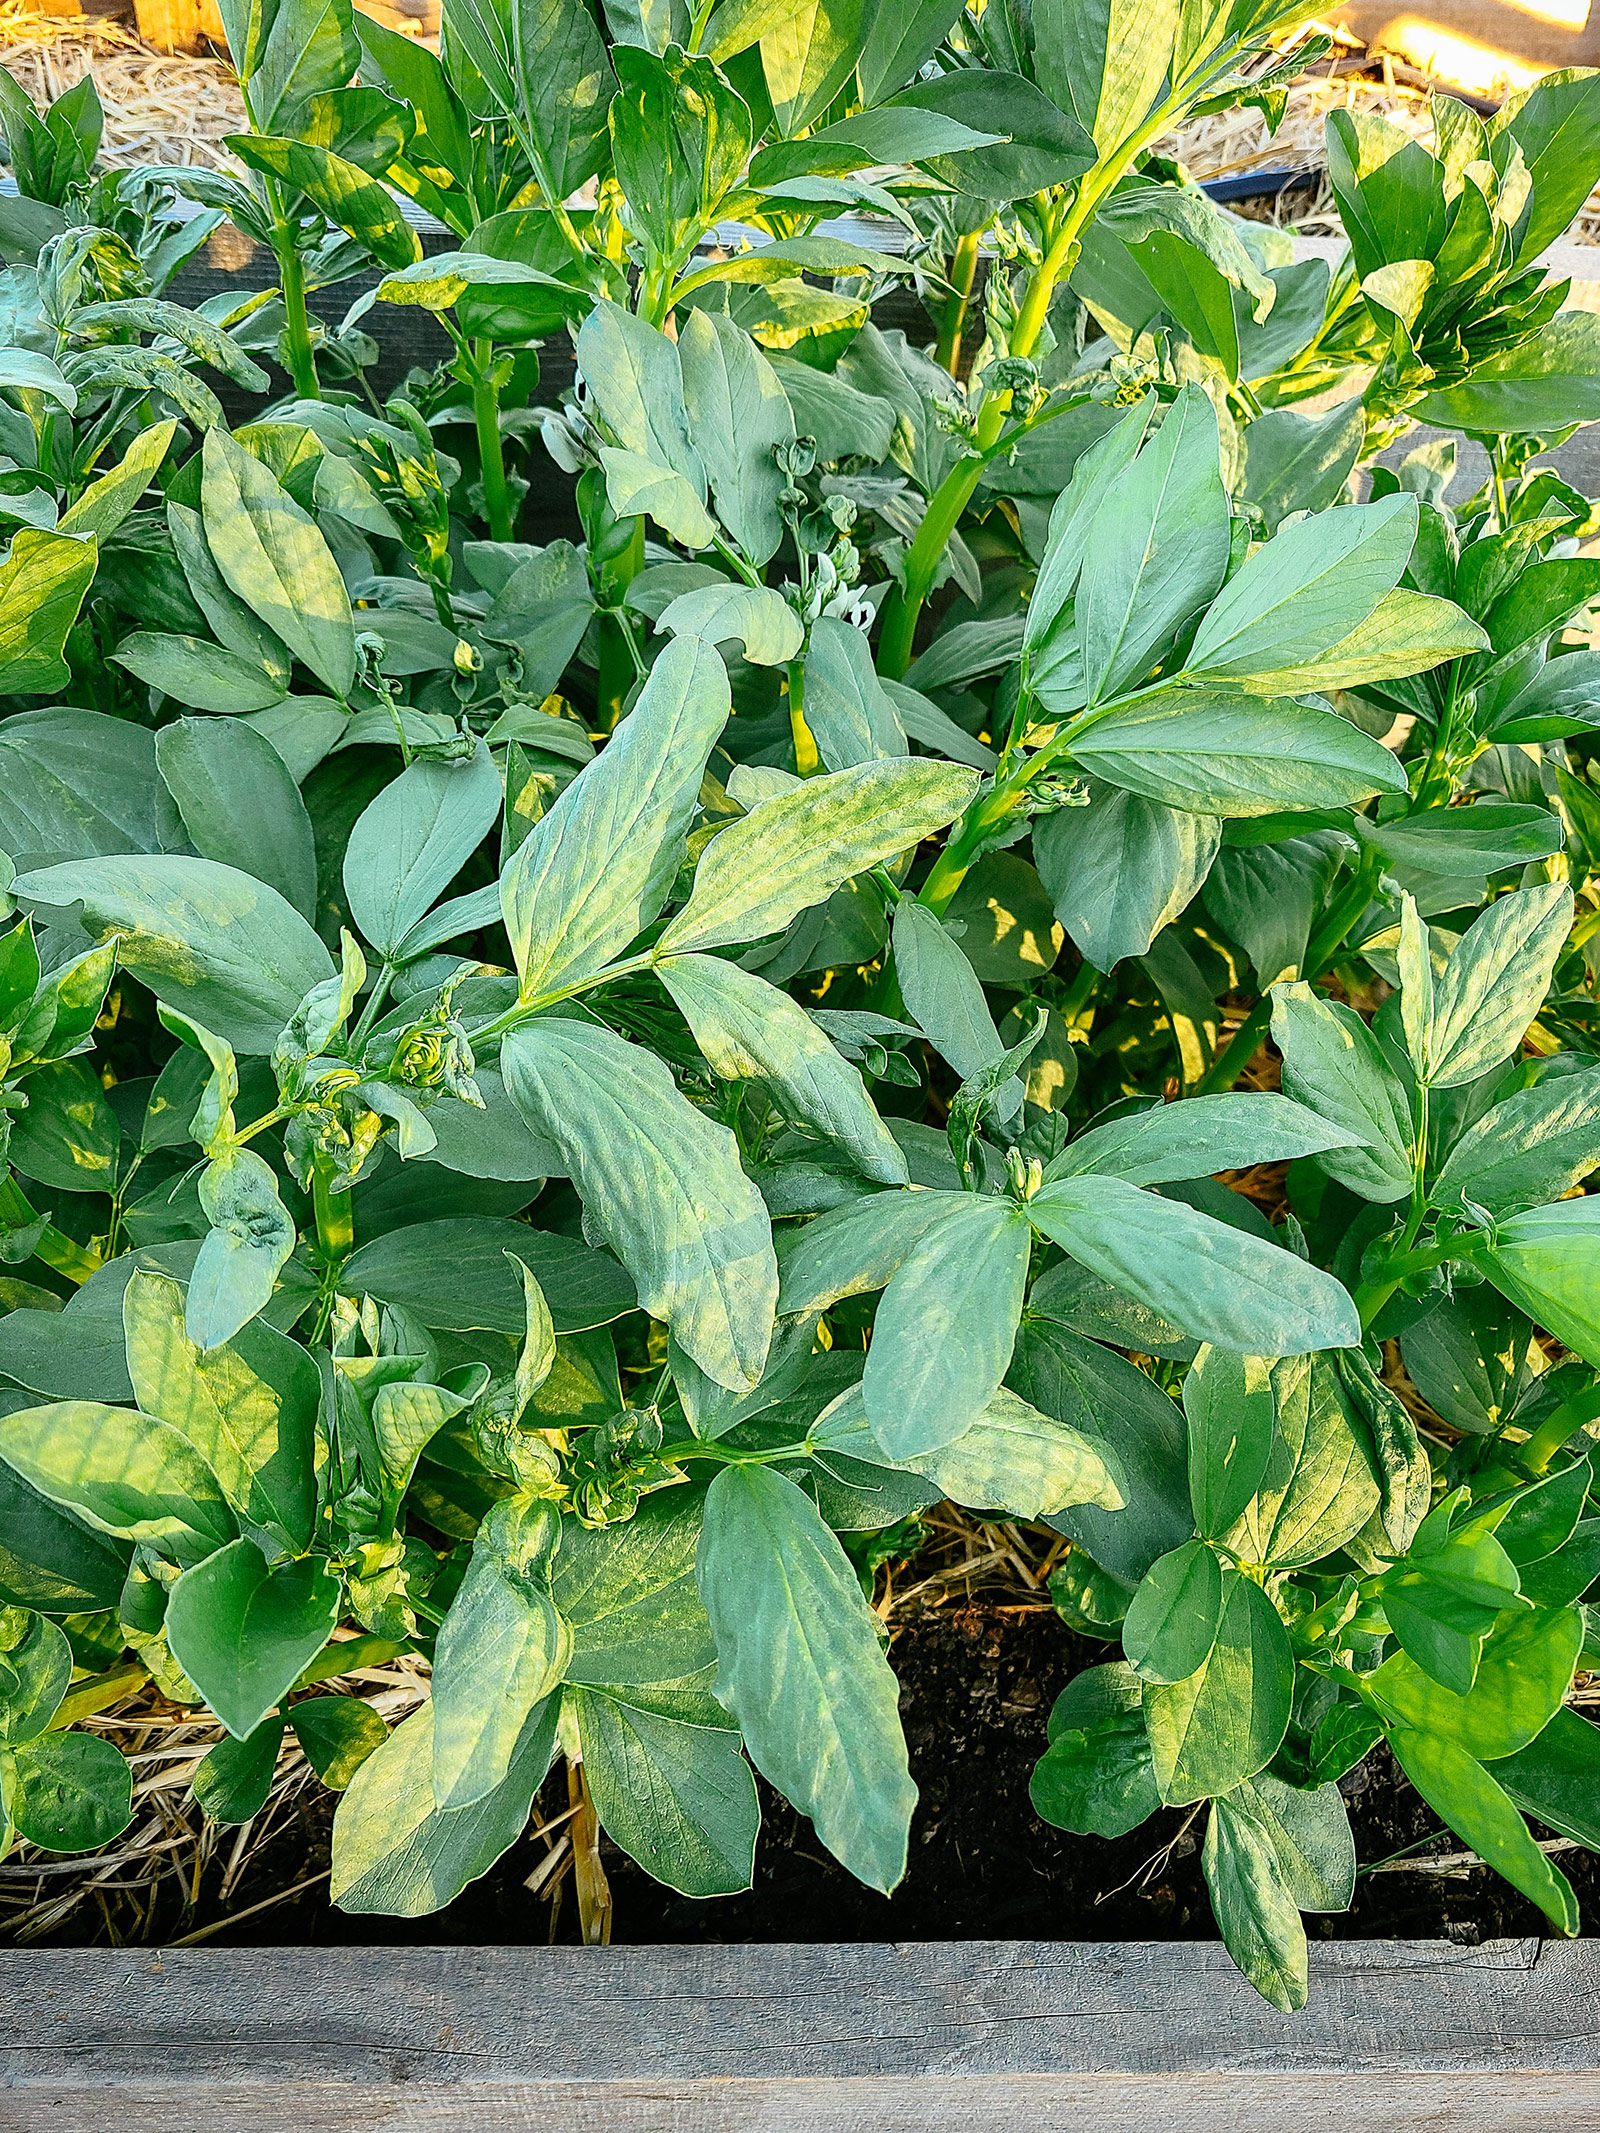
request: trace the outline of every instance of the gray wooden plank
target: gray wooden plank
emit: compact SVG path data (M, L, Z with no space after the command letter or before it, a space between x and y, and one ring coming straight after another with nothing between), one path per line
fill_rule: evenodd
M1286 2018L1257 1998L1216 1943L1040 1943L578 1948L0 1951L0 2086L54 2090L340 2082L379 2092L405 2084L766 2082L939 2079L964 2083L1010 2077L1358 2072L1377 2075L1539 2073L1592 2076L1600 2066L1600 1942L1502 1942L1471 1950L1444 1943L1314 1943L1311 2007Z
M185 2087L0 2091L0 2133L220 2133L585 2133L1332 2133L1492 2133L1585 2133L1597 2123L1597 2076L1435 2075L1008 2076L995 2080L954 2079L642 2084L479 2084L466 2088L409 2083L381 2090L333 2083L288 2083L198 2091Z

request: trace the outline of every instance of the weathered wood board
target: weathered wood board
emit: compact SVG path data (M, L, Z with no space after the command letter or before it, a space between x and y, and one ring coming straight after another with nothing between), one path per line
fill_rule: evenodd
M470 2133L501 2128L556 2133L1066 2133L1502 2133L1577 2133L1600 2124L1600 1943L1501 1942L1478 1949L1378 1941L1315 1944L1311 2007L1284 2018L1257 1999L1216 1944L971 1943L849 1946L565 1949L321 1949L0 1951L0 2130L20 2133Z

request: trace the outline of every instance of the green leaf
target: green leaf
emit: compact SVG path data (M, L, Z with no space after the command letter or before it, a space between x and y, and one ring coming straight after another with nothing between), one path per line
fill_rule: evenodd
M1564 1196L1600 1162L1600 1071L1590 1069L1573 1074L1553 1077L1507 1098L1474 1123L1458 1140L1428 1193L1432 1204L1449 1209L1467 1198L1497 1217Z
M501 1049L507 1089L532 1126L560 1146L588 1213L633 1275L643 1308L668 1322L677 1341L711 1378L732 1390L758 1383L770 1338L777 1295L777 1269L764 1202L740 1167L733 1135L687 1103L660 1059L602 1028L549 1018L514 1030Z
M362 1765L388 1739L388 1730L374 1706L353 1696L335 1694L302 1699L290 1707L289 1717L299 1745L324 1786L333 1791L345 1791Z
M603 167L607 156L607 114L616 85L595 18L581 0L534 0L510 14L503 14L488 0L458 0L452 15L452 40L479 71L533 166L546 200L563 201Z
M774 452L795 436L794 416L776 374L746 333L722 316L695 308L680 327L678 347L686 412L716 502L718 517L751 562L759 566L770 560L782 542L784 526L778 500L786 482Z
M1571 310L1559 312L1529 340L1474 367L1462 383L1426 394L1408 412L1418 421L1480 434L1557 430L1600 418L1600 319L1586 312Z
M88 1529L41 1495L13 1468L0 1460L0 1605L34 1607L57 1615L115 1607L127 1572L127 1551Z
M577 337L577 368L592 392L598 413L623 451L681 478L701 506L706 494L705 470L691 438L678 353L674 343L652 325L604 299L591 311Z
M751 1886L760 1812L753 1776L745 1760L739 1733L708 1695L695 1700L693 1721L652 1708L649 1702L610 1690L567 1688L562 1702L576 1722L587 1777L605 1833L658 1881L686 1896L701 1897L732 1894Z
M162 848L158 817L169 816L156 767L153 735L126 720L84 710L65 708L14 714L0 728L0 841L21 872L36 864Z
M501 779L487 746L481 740L472 756L450 763L426 760L413 763L371 801L351 829L343 864L343 882L350 915L365 938L387 960L392 960L408 933L429 911L498 820L503 798Z
M507 1256L530 1268L547 1300L556 1332L563 1335L602 1326L636 1307L633 1285L615 1260L572 1239L537 1231L520 1222L483 1217L460 1217L408 1224L360 1247L340 1269L340 1294L372 1297L411 1312L427 1327L454 1331L489 1330L520 1339L526 1327L522 1285Z
M1404 1773L1426 1801L1474 1851L1541 1909L1562 1934L1576 1935L1580 1927L1578 1903L1570 1884L1534 1842L1512 1799L1466 1748L1450 1739L1401 1727L1389 1733L1389 1743Z
M1600 1208L1592 1198L1578 1197L1523 1212L1497 1224L1491 1246L1482 1253L1482 1265L1498 1288L1573 1351L1600 1369Z
M288 689L294 658L287 647L231 588L213 559L205 538L201 513L170 500L165 508L168 530L191 595L220 644L254 669L262 669L283 692Z
M778 933L801 911L821 902L846 880L892 858L952 821L976 789L976 774L958 765L902 758L858 765L850 770L813 777L762 802L711 840L699 859L691 901L671 921L658 942L657 955L745 942Z
M549 1769L555 1742L557 1699L551 1698L531 1715L506 1777L496 1789L467 1807L445 1811L436 1809L432 1783L434 1707L430 1701L392 1732L381 1748L363 1762L341 1799L334 1823L331 1900L345 1912L421 1917L442 1908L494 1863L524 1831L534 1795Z
M120 462L89 484L58 520L56 532L80 537L89 533L104 541L129 517L161 466L177 432L178 424L175 419L153 425L133 440ZM259 389L265 389L266 375L254 363L242 362ZM234 350L234 344L218 331L217 339ZM84 311L74 313L74 325L83 323Z
M1571 1707L1562 1707L1529 1745L1507 1758L1494 1760L1490 1774L1521 1810L1593 1851L1600 1847L1600 1728Z
M1472 1081L1514 1055L1539 1010L1572 921L1573 896L1566 883L1550 883L1519 890L1497 900L1475 920L1457 944L1436 984L1427 1077L1435 1087L1453 1087Z
M1221 1537L1246 1559L1276 1566L1297 1566L1327 1556L1359 1533L1378 1508L1383 1496L1366 1440L1370 1437L1333 1360L1324 1356L1286 1358L1273 1367L1272 1380L1278 1419L1276 1435L1253 1501L1245 1507L1235 1528Z
M1028 1204L1030 1221L1079 1261L1198 1338L1249 1355L1278 1355L1359 1344L1359 1320L1347 1292L1338 1281L1273 1244L1112 1178L1082 1177L1049 1184Z
M1372 504L1347 507L1302 518L1254 551L1216 599L1202 621L1185 664L1191 672L1236 677L1310 662L1345 639L1396 586L1409 560L1417 531L1417 499L1402 491Z
M1292 1700L1294 1664L1286 1629L1261 1587L1234 1572L1227 1579L1221 1623L1209 1654L1193 1674L1177 1684L1144 1686L1143 1703L1157 1785L1165 1805L1183 1805L1227 1792L1264 1769L1284 1739Z
M1130 1666L1141 1679L1161 1685L1185 1681L1207 1662L1221 1628L1224 1606L1224 1567L1210 1543L1196 1538L1155 1561L1131 1601L1122 1629L1122 1646ZM1228 1578L1237 1576L1229 1565Z
M220 860L271 886L308 921L316 915L317 870L312 825L296 784L276 750L261 736L232 718L178 719L156 735L157 763L195 848L203 857Z
M184 1331L185 1296L178 1283L164 1274L138 1268L127 1282L122 1305L129 1373L137 1403L183 1435L217 1477L228 1503L252 1524L279 1536L286 1547L297 1551L310 1543L314 1513L316 1422L321 1403L321 1379L313 1358L297 1343L258 1320L241 1329L228 1344L205 1352Z
M1359 833L1378 848L1390 862L1436 876L1469 876L1490 873L1552 855L1560 850L1564 841L1561 823L1548 809L1529 804L1488 800L1466 807L1453 806L1428 810L1381 825L1358 816Z
M1061 923L1089 963L1107 972L1127 957L1147 954L1157 934L1186 908L1211 869L1221 843L1221 822L1200 814L1177 810L1095 781L1088 809L1061 809L1036 821L1032 838L1035 861Z
M278 1714L266 1720L241 1741L228 1734L201 1759L191 1780L194 1796L206 1817L223 1826L239 1826L253 1819L264 1805L272 1787L285 1728L284 1717Z
M1308 1987L1306 1942L1299 1911L1338 1911L1348 1908L1355 1888L1355 1850L1344 1802L1335 1783L1304 1792L1263 1774L1213 1802L1202 1859L1215 1917L1230 1954L1263 1997L1286 2013L1304 2006Z
M336 227L355 239L380 265L391 270L407 267L421 257L420 242L389 189L346 158L307 141L251 133L228 136L227 145L248 168L264 173L303 194Z
M873 1196L862 1202L833 1209L799 1230L784 1233L780 1248L782 1279L779 1307L784 1316L828 1309L843 1298L883 1288L928 1230L967 1203L967 1194L919 1189Z
M15 533L8 558L0 569L0 694L41 694L66 686L70 671L64 656L65 642L97 568L97 543L93 537L82 538L24 526Z
M239 1052L269 1052L305 992L334 973L327 951L304 919L269 886L214 861L161 855L88 860L19 876L13 893L41 905L66 908L81 904L85 929L101 941L120 934L119 958L166 1003L223 1037Z
M7 1640L0 1648L0 1747L13 1747L46 1731L69 1685L73 1669L72 1648L62 1630L41 1615L29 1613L0 1620L0 1636Z
M1183 1400L1188 1426L1190 1490L1197 1532L1207 1539L1221 1540L1252 1501L1266 1473L1276 1434L1276 1406L1268 1364L1263 1358L1203 1347L1183 1385Z
M864 634L843 620L821 615L812 625L806 653L804 680L804 714L826 769L839 772L862 762L907 754L904 698L892 695L875 674L871 649ZM974 759L970 737L952 721L945 721L957 745L936 745L933 752L971 763ZM908 690L903 693L923 708L919 722L926 736L928 714L936 724L945 718L937 707Z
M1113 1176L1137 1187L1211 1176L1224 1170L1247 1169L1256 1163L1282 1161L1352 1145L1352 1136L1302 1104L1272 1092L1189 1098L1180 1104L1162 1104L1094 1126L1078 1136L1046 1165L1045 1182L1090 1173Z
M130 1767L113 1742L75 1730L47 1733L0 1756L0 1781L4 1781L5 1812L21 1837L49 1852L74 1854L98 1850L122 1832L132 1820Z
M1301 509L1318 513L1337 502L1365 443L1365 408L1359 396L1315 417L1287 409L1269 409L1249 425L1245 433L1245 469L1239 496L1262 511L1269 532L1276 534L1284 518ZM1247 353L1245 366L1251 376L1260 375L1249 364Z
M14 1115L8 1150L11 1162L22 1175L66 1192L112 1191L120 1139L117 1120L93 1071L83 1062L69 1059L28 1074L26 1085L27 1109Z
M280 1273L297 1241L296 1225L279 1198L276 1177L269 1164L249 1147L227 1146L199 1175L200 1207L211 1225L191 1272L186 1302L186 1330L197 1346L208 1351L233 1338L269 1301Z
M780 593L765 587L726 582L690 590L671 601L658 618L657 629L672 635L695 637L712 646L734 639L742 644L746 660L755 665L782 667L797 656L805 639L800 617Z
M1082 453L1073 466L1071 477L1052 507L1044 552L1028 609L1025 643L1030 652L1044 643L1076 591L1091 533L1107 500L1118 492L1145 437L1155 403L1148 393Z
M1211 686L1171 688L1096 718L1069 742L1072 756L1086 771L1150 799L1205 815L1244 817L1353 805L1380 793L1405 790L1405 774L1392 754L1364 732L1333 714L1284 699L1265 701L1239 690Z
M1126 1835L1159 1810L1161 1803L1155 1783L1138 1679L1127 1665L1114 1663L1080 1672L1059 1695L1049 1717L1049 1746L1030 1777L1029 1796L1035 1811L1047 1822L1075 1833L1114 1838Z
M202 514L206 542L218 570L230 589L337 697L348 697L355 675L355 634L349 600L335 560L313 518L294 501L266 465L220 430L210 430L205 439Z
M1007 1049L994 1025L979 981L960 945L948 933L938 915L915 898L907 896L897 905L893 925L895 967L902 997L918 1027L965 1082L1004 1060ZM1021 1078L1012 1074L1001 1083L994 1097L995 1114L1003 1123L1017 1116L1025 1094Z
M1305 982L1273 986L1272 1038L1283 1057L1283 1085L1286 1092L1366 1145L1330 1149L1319 1156L1319 1167L1366 1199L1388 1203L1409 1194L1414 1185L1412 1146L1414 1132L1409 1095L1370 1029L1349 1006L1325 1000Z
M905 1156L876 1113L857 1068L845 1059L800 1006L758 976L712 956L686 955L665 958L657 965L662 982L684 1016L713 1072L729 1082L755 1077L772 1087L783 1109L841 1144L863 1175L890 1186L909 1182Z
M313 1558L269 1567L258 1546L240 1537L183 1574L169 1594L164 1626L174 1657L234 1738L244 1740L285 1696L309 1662L328 1642L339 1616L340 1582Z
M694 485L683 475L629 450L601 445L599 457L607 478L607 499L617 518L650 515L669 537L696 551L710 546L716 537L716 523L695 493Z
M896 1270L878 1307L862 1387L872 1433L897 1462L954 1442L979 1418L1009 1367L1027 1277L1030 1239L1027 1216L1011 1201L971 1194L918 1242Z
M70 414L76 409L78 395L52 360L42 353L18 347L0 349L0 387L40 393L56 402Z
M1216 415L1200 387L1184 386L1157 433L1097 512L1086 547L1076 606L1089 704L1101 702L1141 679L1163 644L1183 622L1211 601L1223 581L1229 554L1229 513L1219 469Z
M1040 1283L1019 1337L1009 1382L1029 1403L1080 1433L1098 1451L1124 1499L1124 1509L1109 1511L1093 1505L1074 1506L1048 1520L1124 1586L1136 1587L1156 1560L1193 1537L1193 1523L1188 1497L1183 1416L1177 1402L1158 1389L1146 1374L1108 1349L1037 1317Z
M0 1418L0 1457L45 1497L68 1508L96 1531L162 1548L183 1562L196 1563L233 1539L235 1525L215 1476L183 1436L160 1420L129 1409L80 1400L23 1409Z
M185 705L216 714L241 715L280 703L284 685L252 660L197 638L136 632L121 641L112 659L140 680Z
M1571 1607L1553 1611L1525 1611L1509 1618L1486 1641L1470 1693L1459 1694L1433 1678L1404 1652L1396 1652L1365 1680L1378 1707L1389 1721L1453 1743L1466 1752L1486 1760L1513 1755L1535 1738L1561 1706L1570 1686L1583 1639L1582 1617Z
M821 1841L857 1878L887 1894L904 1874L909 1820L915 1801L898 1711L898 1689L852 1566L801 1490L769 1468L730 1465L717 1474L708 1494L698 1561L699 1586L717 1639L719 1698L734 1712L756 1767L813 1822Z
M433 1677L433 1792L440 1810L464 1808L485 1798L506 1781L531 1713L559 1684L572 1648L572 1636L550 1594L551 1557L560 1539L560 1515L552 1504L513 1497L496 1504L479 1529L467 1573L438 1634Z
M501 879L501 905L526 999L578 984L612 961L659 912L676 876L709 751L726 721L730 700L726 671L714 650L692 639L671 644L658 658L637 702L607 747L563 792L518 847ZM674 946L703 946L711 942L679 937Z

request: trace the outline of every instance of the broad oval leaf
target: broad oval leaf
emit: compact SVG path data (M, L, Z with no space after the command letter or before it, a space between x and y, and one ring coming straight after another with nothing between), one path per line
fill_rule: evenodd
M338 1620L341 1587L324 1565L311 1557L270 1568L257 1545L241 1537L183 1574L169 1595L164 1625L175 1658L232 1735L241 1740L253 1732L327 1642Z
M758 1383L770 1340L779 1284L765 1204L740 1166L734 1137L684 1099L662 1061L602 1028L566 1019L546 1018L513 1031L501 1049L506 1087L534 1129L559 1145L588 1213L634 1278L642 1307L668 1323L681 1346L717 1384L736 1390Z
M337 696L347 698L355 677L355 633L348 596L336 562L314 520L290 496L267 466L221 429L211 429L205 439L202 513L206 543L223 579L242 602Z
M417 761L368 805L350 832L343 865L343 880L349 913L364 937L387 960L392 959L412 928L432 908L499 817L503 796L501 779L486 745L480 740L474 753L462 762Z
M874 1435L893 1460L911 1458L957 1440L983 1413L1009 1367L1026 1284L1030 1242L1027 1216L1009 1200L971 1194L926 1233L897 1268L878 1307L863 1382L865 1407Z
M1029 1204L1030 1221L1078 1260L1197 1337L1248 1355L1280 1355L1359 1345L1362 1330L1353 1303L1341 1283L1281 1247L1113 1178L1083 1177L1047 1185Z
M978 775L962 766L904 758L867 763L809 779L767 800L715 836L700 857L689 904L671 920L658 945L658 955L752 941L778 932L801 911L821 902L846 880L899 854L952 821L975 792Z
M149 1542L188 1563L198 1562L234 1538L235 1526L216 1477L185 1437L158 1419L131 1409L77 1400L19 1410L0 1419L0 1457L41 1494L72 1511L94 1529L121 1539Z
M21 875L14 887L19 898L54 909L81 906L84 928L99 941L119 934L118 957L165 1002L222 1037L241 1053L268 1053L306 992L335 973L328 951L306 921L276 890L229 866L206 859L153 855L85 860Z
M770 1468L731 1465L719 1472L708 1493L698 1557L698 1582L718 1645L717 1696L735 1713L756 1768L811 1819L821 1840L859 1879L887 1894L904 1875L909 1818L916 1801L898 1709L898 1688L851 1564L802 1491Z
M1170 806L1219 817L1242 818L1357 804L1379 793L1406 791L1405 775L1393 754L1357 727L1331 713L1284 699L1264 700L1221 686L1172 688L1096 718L1069 743L1074 760L1104 780Z
M676 877L707 757L728 716L730 697L726 671L713 648L689 639L662 651L633 709L599 757L579 774L523 840L501 878L501 905L526 999L591 977L616 957L658 913Z

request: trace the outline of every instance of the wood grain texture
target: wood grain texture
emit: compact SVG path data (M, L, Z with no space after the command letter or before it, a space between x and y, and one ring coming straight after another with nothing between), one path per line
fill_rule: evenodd
M955 2079L643 2084L483 2084L461 2089L413 2083L382 2090L331 2083L195 2089L0 2090L0 2133L1587 2133L1598 2121L1595 2077L1510 2075L1267 2075L1011 2077L988 2081Z
M1216 1944L1012 1943L573 1949L315 1949L0 1951L0 2133L483 2133L769 2133L1203 2133L1331 2133L1472 2128L1474 2133L1569 2133L1600 2124L1600 1942L1522 1942L1465 1950L1441 1943L1346 1942L1314 1944L1311 2007L1286 2018L1259 2001Z

